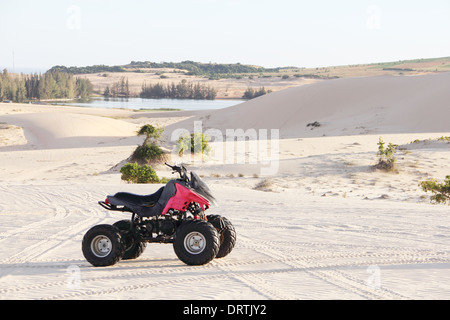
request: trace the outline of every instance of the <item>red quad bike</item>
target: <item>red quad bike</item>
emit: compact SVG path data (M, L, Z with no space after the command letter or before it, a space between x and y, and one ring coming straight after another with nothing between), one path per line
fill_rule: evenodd
M106 200L98 203L107 210L133 213L130 220L122 220L111 225L105 224L97 225L88 230L82 241L82 249L85 259L94 266L108 266L113 265L122 259L136 259L141 255L146 247L146 243L172 243L175 253L181 261L189 265L203 265L216 258L222 258L229 254L234 247L236 239L235 229L229 220L218 215L211 215L205 216L204 211L209 208L214 199L208 187L194 171L190 173L189 180L185 166L173 166L165 164L180 174L180 179L172 180L153 194L144 196L121 192L107 196Z

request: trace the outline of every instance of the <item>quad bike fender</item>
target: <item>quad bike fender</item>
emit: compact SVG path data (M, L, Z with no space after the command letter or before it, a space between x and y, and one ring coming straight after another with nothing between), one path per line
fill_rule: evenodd
M165 215L168 211L170 209L181 211L186 211L188 207L191 202L195 202L199 204L200 208L204 211L211 205L206 199L189 189L178 183L174 183L176 190L175 195L171 197L165 206L162 212L162 215Z

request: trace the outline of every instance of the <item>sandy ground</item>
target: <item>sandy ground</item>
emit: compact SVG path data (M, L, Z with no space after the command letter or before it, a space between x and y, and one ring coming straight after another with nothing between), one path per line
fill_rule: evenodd
M418 187L419 181L429 178L442 179L450 173L450 143L436 138L450 135L447 92L442 82L448 83L448 75L396 78L394 83L379 77L353 82L338 80L285 90L230 108L214 112L188 113L137 113L130 111L13 104L0 104L0 299L191 299L270 299L279 300L302 299L450 299L450 206L429 204L429 196ZM149 244L143 255L136 260L127 260L106 268L94 268L84 258L80 248L83 235L91 226L129 218L128 214L108 212L96 204L107 195L121 191L148 194L157 190L161 185L133 185L122 182L115 166L127 158L144 137L136 137L136 129L145 122L166 127L165 147L169 147L171 134L175 128L192 128L192 121L202 119L205 129L279 129L281 139L269 147L265 158L246 141L245 163L228 162L218 150L236 150L238 144L213 142L213 154L203 163L193 163L189 168L201 174L218 199L218 206L211 208L211 213L224 215L231 220L237 231L237 245L231 254L201 267L190 267L178 260L171 245ZM396 172L388 173L374 170L379 137L400 145ZM360 94L338 100L332 93L351 89L358 85ZM172 172L158 166L158 175L170 177ZM312 130L306 124L316 120L323 125ZM263 174L264 169L271 165L277 170L274 174ZM303 101L310 101L304 112L297 112ZM275 101L278 113L270 113ZM391 120L393 114L405 115ZM250 159L257 159L255 164L248 163Z

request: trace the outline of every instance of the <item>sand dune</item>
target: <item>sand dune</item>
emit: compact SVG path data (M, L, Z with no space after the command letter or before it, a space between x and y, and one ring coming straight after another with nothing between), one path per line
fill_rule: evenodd
M270 94L234 107L212 112L159 114L97 109L9 104L0 106L0 299L197 299L260 300L307 299L450 299L450 247L448 206L431 206L428 197L418 186L418 181L430 178L443 179L450 171L450 142L436 137L449 136L450 73L436 75L409 77L382 77L326 81ZM166 135L176 128L193 129L193 120L204 120L204 128L229 129L281 129L277 153L277 172L268 177L261 176L258 170L262 164L210 162L188 166L203 176L219 203L206 213L224 215L234 224L237 232L237 244L231 254L201 267L186 266L176 257L171 245L149 244L142 256L105 268L93 268L84 258L80 248L83 235L92 226L131 218L130 214L106 212L96 203L107 195L122 191L144 194L155 192L161 185L133 185L122 182L118 170L109 170L128 157L142 138L135 135L137 127L144 123L166 125ZM377 141L381 134L385 141L399 144L397 170L390 173L372 170L376 161ZM159 177L171 177L171 171L164 168L158 170ZM319 127L306 126L315 121L321 123Z
M213 128L221 130L238 128L245 129L280 129L280 138L319 137L325 135L337 136L359 134L442 132L450 130L448 101L450 101L450 73L405 77L387 76L330 80L309 85L292 88L260 97L239 105L205 114L177 124L167 130L179 127L193 131L193 120L203 120L204 129ZM321 127L306 126L316 121L320 123Z
M64 148L87 147L111 142L120 138L135 136L137 128L136 125L122 121L98 116L74 113L51 112L53 113L30 113L7 115L1 117L2 121L22 127L30 147L43 149Z

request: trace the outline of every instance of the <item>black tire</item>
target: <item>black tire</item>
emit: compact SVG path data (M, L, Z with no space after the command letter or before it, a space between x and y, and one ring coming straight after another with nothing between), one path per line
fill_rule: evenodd
M219 251L215 258L222 258L228 255L233 249L235 245L236 241L236 232L234 227L230 221L226 218L219 215L210 215L206 217L210 223L215 227L219 234L220 244Z
M182 223L177 230L174 237L174 245L173 243L174 250L179 259L188 265L203 265L214 259L219 250L219 236L216 229L210 223L203 220L190 220Z
M144 251L146 247L146 243L142 242L135 238L132 232L130 231L131 227L131 220L120 220L112 225L119 229L122 236L124 240L125 246L125 251L122 260L129 260L138 258Z
M85 235L82 242L82 249L84 256L88 262L97 267L101 267L113 265L122 259L125 249L125 245L119 229L114 226L105 224L92 227Z

